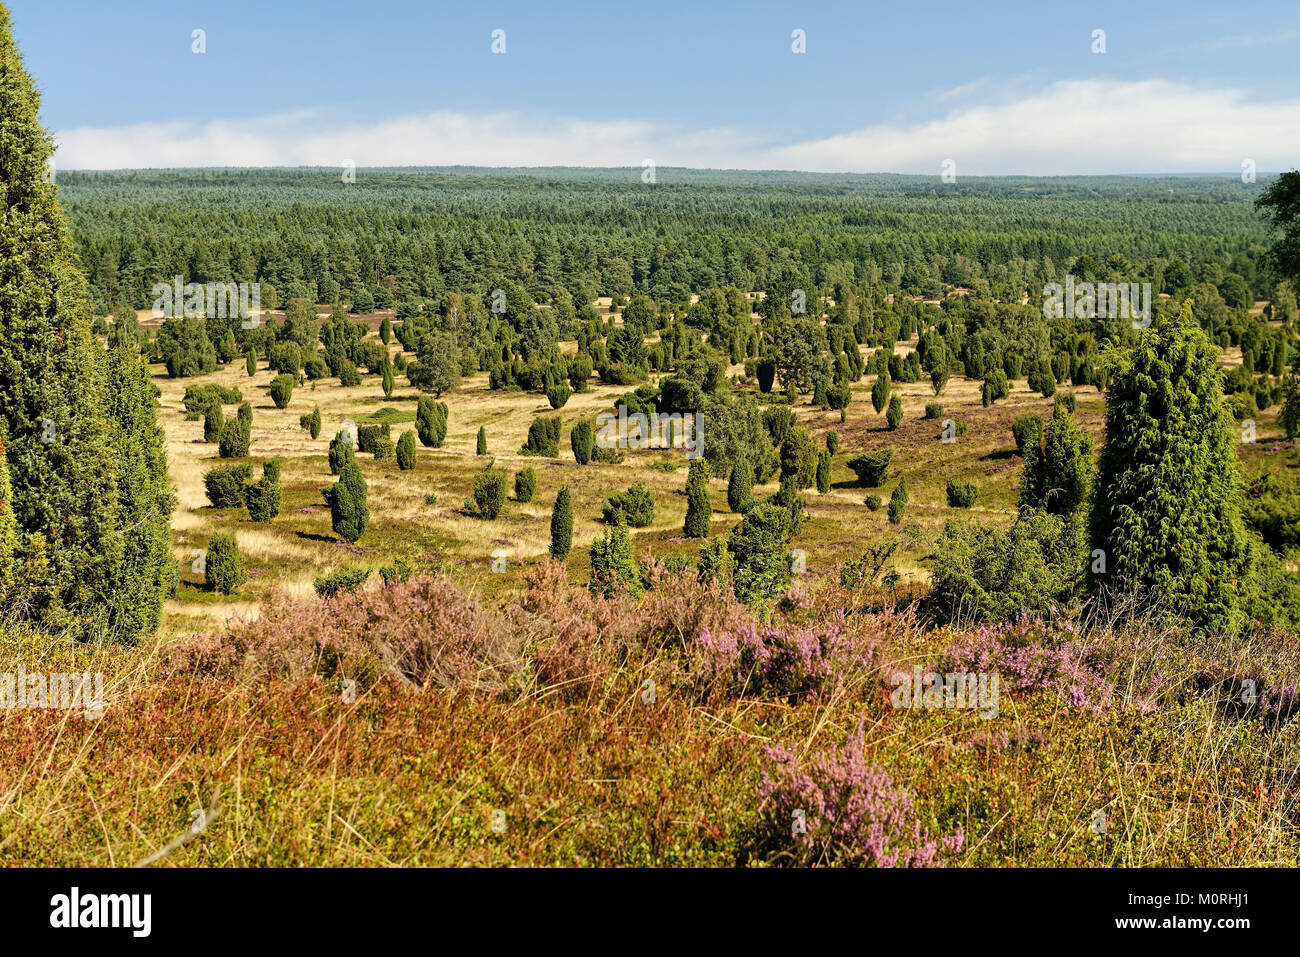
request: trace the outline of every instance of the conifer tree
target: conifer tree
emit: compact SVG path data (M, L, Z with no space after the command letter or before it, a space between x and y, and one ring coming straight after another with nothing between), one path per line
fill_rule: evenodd
M1075 425L1065 402L1057 402L1041 448L1036 441L1024 447L1025 465L1022 473L1019 500L1020 507L1040 508L1057 515L1068 516L1088 507L1095 471L1091 440Z
M711 529L711 503L707 486L708 464L699 458L691 463L686 489L687 499L687 511L684 523L684 535L693 538L707 538Z
M733 468L729 477L727 495L728 505L731 510L738 513L744 511L751 501L754 481L753 469L747 458L741 458Z
M72 241L46 170L53 148L38 119L39 97L21 61L5 6L0 5L0 383L0 433L6 438L12 514L16 526L15 561L42 558L42 582L26 579L6 603L56 628L70 623L74 612L92 626L107 619L106 602L123 559L123 523L117 495L118 481L106 395L107 356L91 335L90 311L83 278L75 267Z
M360 468L353 459L342 466L337 484L326 490L326 496L331 509L332 526L335 533L352 544L356 542L363 536L370 519L367 484Z
M567 558L572 546L573 520L572 500L569 488L565 486L559 491L553 511L550 528L551 534L550 553L553 558L563 561Z
M829 451L822 451L818 457L816 473L816 486L819 492L824 494L829 492L830 488L832 457Z
M416 452L415 433L411 431L405 431L399 439L396 446L396 456L399 470L413 470L416 465Z
M171 549L171 515L176 501L168 479L165 432L157 422L157 400L146 362L135 348L116 348L108 354L109 410L114 457L117 467L117 489L124 546L121 560L103 595L110 609L108 625L115 636L132 642L153 633L160 624L163 604L174 592L180 573Z
M1105 573L1094 563L1094 585L1110 581L1123 588L1139 587L1204 631L1229 631L1240 623L1239 611L1250 570L1250 545L1242 521L1242 482L1238 465L1235 432L1224 401L1216 350L1195 320L1189 299L1177 317L1166 314L1144 332L1113 374L1108 390L1105 434L1092 510L1092 544L1104 553Z

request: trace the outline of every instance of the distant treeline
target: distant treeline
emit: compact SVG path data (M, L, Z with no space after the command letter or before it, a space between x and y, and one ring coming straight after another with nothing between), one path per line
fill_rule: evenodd
M640 292L663 304L721 286L763 290L789 271L816 289L884 282L934 299L946 285L988 282L991 297L1013 302L1062 276L1085 255L1099 278L1153 281L1157 294L1234 274L1243 279L1242 297L1268 298L1274 281L1262 264L1268 231L1252 203L1266 185L1223 178L1141 177L963 178L949 185L934 177L657 169L655 184L642 183L641 170L358 170L355 183L344 183L341 169L60 172L59 197L70 217L76 248L101 315L119 305L146 308L156 282L262 282L279 301L338 302L365 311L452 292L487 294L502 277L518 281L537 302L548 303L560 287L579 302Z

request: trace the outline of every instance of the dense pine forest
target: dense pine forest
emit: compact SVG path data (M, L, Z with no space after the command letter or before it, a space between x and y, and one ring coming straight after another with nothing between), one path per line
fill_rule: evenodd
M68 211L79 255L101 313L117 303L145 309L152 284L178 274L193 282L264 282L287 298L358 306L362 312L450 292L485 293L504 276L544 303L561 286L578 302L639 291L659 301L679 301L718 285L761 290L789 269L814 286L887 282L932 299L943 285L983 280L994 297L1014 302L1026 285L1059 280L1078 257L1088 256L1105 276L1154 282L1157 291L1178 295L1208 276L1217 285L1230 273L1240 276L1253 299L1272 292L1260 261L1268 244L1267 227L1251 206L1264 186L1227 178L1149 178L965 179L946 185L931 177L708 172L662 168L648 185L636 170L357 170L351 184L336 170L215 170L60 174L60 198Z

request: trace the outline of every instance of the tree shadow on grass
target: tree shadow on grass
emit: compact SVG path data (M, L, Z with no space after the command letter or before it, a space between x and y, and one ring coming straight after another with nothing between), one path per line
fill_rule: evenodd
M321 542L329 544L335 544L340 540L336 537L300 531L296 531L295 535L302 539Z
M980 457L980 461L1004 460L1014 458L1017 454L1016 448L1013 447L1005 449L996 449Z

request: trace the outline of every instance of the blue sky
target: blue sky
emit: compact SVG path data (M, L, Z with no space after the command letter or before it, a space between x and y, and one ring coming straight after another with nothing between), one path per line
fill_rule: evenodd
M671 165L905 172L937 171L944 158L968 174L1233 171L1248 157L1264 172L1300 163L1300 8L1294 3L802 3L577 3L424 3L273 0L213 3L8 0L19 44L44 93L43 119L61 141L60 166L428 164L541 165ZM505 30L506 54L491 53L493 29ZM806 54L793 54L791 32L806 34ZM192 52L194 29L205 30L206 53ZM1106 53L1092 53L1095 29L1105 30Z

